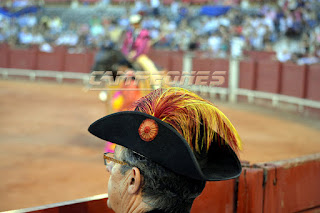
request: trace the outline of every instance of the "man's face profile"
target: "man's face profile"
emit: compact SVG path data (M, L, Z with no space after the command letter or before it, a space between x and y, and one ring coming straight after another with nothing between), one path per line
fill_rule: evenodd
M121 171L121 165L118 163L113 163L113 167L106 167L110 175L108 182L108 199L107 203L108 207L112 209L116 212L126 212L130 206L130 201L137 200L137 197L141 197L141 191L140 172L138 168L134 167L125 172ZM119 145L116 145L114 153L114 158L117 160L122 160L121 158L123 150L123 147Z
M110 174L110 176L108 182L108 202L107 200L108 207L114 209L116 212L116 208L117 210L121 204L121 194L123 193L120 193L121 187L124 188L122 183L124 176L121 174L120 169L120 165L116 163L113 163L113 166L107 169ZM119 159L121 152L121 150L119 146L116 146L114 153L115 159Z

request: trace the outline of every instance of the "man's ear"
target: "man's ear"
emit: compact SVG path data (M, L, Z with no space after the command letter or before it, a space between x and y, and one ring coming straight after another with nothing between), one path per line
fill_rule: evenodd
M139 193L140 189L142 185L142 180L143 178L141 174L139 169L137 167L133 167L130 171L129 182L128 193L130 194L134 194Z

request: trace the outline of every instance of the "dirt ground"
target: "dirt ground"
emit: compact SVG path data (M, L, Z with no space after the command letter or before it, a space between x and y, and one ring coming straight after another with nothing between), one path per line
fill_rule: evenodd
M105 105L97 99L98 91L84 91L83 85L75 84L58 84L54 83L5 80L0 80L0 202L0 211L29 207L65 201L106 193L108 175L103 164L102 156L104 145L100 140L90 135L87 130L88 126L97 119L105 115ZM320 152L320 121L315 121L278 111L267 110L247 105L232 105L224 103L215 104L228 116L238 131L244 143L241 159L253 163L286 159Z

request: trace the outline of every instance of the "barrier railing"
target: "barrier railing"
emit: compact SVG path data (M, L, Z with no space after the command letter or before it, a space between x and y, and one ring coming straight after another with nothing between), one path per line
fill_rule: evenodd
M287 160L255 164L242 163L243 169L239 178L225 181L212 182L208 182L204 190L200 196L195 199L191 212L194 213L217 213L221 212L232 213L242 213L305 212L320 212L320 181L320 153ZM101 212L112 213L113 211L107 208L107 194L103 194L87 198L30 208L8 211L4 213L80 213L99 213Z
M298 105L298 108L301 113L303 111L303 107L310 107L320 109L320 102L306 99L298 98L290 96L282 95L271 93L242 89L237 89L237 95L241 95L249 97L248 98L248 102L250 103L254 103L254 98L257 98L268 99L272 101L272 106L277 107L278 107L280 102L284 102Z
M30 80L33 81L38 77L47 77L56 79L57 83L62 83L64 78L65 79L71 79L82 80L85 85L89 82L90 75L85 73L64 72L56 71L35 70L16 69L6 68L0 68L0 72L3 78L6 79L10 76L24 76L29 77Z

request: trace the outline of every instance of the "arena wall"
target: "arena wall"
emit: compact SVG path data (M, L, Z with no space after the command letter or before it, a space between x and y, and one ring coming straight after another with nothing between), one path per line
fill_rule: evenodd
M283 63L273 60L273 52L260 52L253 51L246 53L247 58L240 60L239 67L239 79L238 88L252 91L263 92L282 95L315 101L320 101L320 88L319 84L320 80L320 64L308 65L299 65L289 62ZM19 49L11 48L6 44L0 44L0 67L7 68L34 70L46 70L81 73L90 73L94 61L94 57L97 51L95 50L88 50L84 53L69 53L67 48L62 46L55 47L53 53L48 53L40 52L36 46L28 49ZM203 52L194 52L192 60L192 71L210 71L210 79L207 83L208 87L212 81L212 76L215 71L226 71L225 82L218 87L225 88L229 88L229 59L213 58L204 57ZM169 71L178 71L182 74L183 70L184 52L179 51L175 52L164 50L151 50L149 56L156 64ZM320 116L319 109L309 108L306 107L305 111L312 115ZM243 100L239 95L239 100Z
M320 154L315 154L298 158L282 161L264 163L251 165L247 163L243 163L243 170L239 178L232 180L213 182L208 182L203 192L195 201L191 211L193 213L218 213L222 212L252 213L301 212L320 212ZM87 213L114 212L107 208L107 194L101 196L95 197L71 201L33 208L13 211L7 213L33 212L31 213Z

